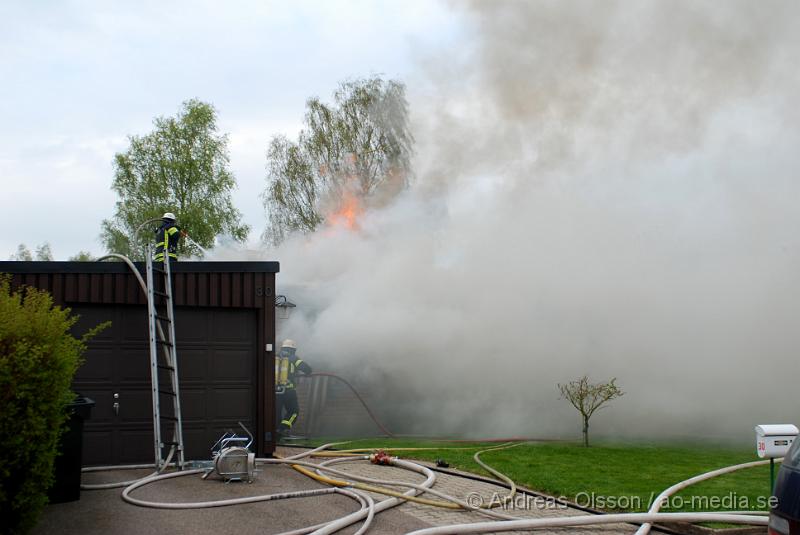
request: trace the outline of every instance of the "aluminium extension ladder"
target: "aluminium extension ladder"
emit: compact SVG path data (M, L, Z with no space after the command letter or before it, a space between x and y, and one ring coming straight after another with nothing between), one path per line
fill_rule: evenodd
M185 460L179 390L179 384L171 274L169 258L165 250L165 262L153 261L153 249L148 247L146 261L149 339L153 412L154 443L156 467L160 471L172 459L177 465L179 469L183 469ZM160 289L156 287L157 276L163 283ZM164 437L171 437L168 441Z

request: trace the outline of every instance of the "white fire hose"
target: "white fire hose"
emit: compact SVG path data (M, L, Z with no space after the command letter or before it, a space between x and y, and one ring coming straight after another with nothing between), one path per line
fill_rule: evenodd
M770 461L758 461L731 466L701 474L671 486L658 496L647 513L632 513L597 515L583 515L555 518L523 519L484 508L475 507L460 499L433 489L436 478L435 473L427 467L409 461L392 458L392 465L425 475L426 479L421 484L365 477L332 468L328 465L369 459L365 457L336 458L319 464L300 460L337 444L333 443L284 459L257 459L257 463L299 465L316 470L318 474L325 472L369 484L409 488L403 496L414 497L423 493L429 493L469 510L503 520L498 521L462 524L424 529L411 532L415 535L434 535L454 533L481 533L552 527L566 527L618 523L642 523L635 535L648 535L653 522L719 522L755 525L768 525L768 519L755 516L751 513L659 513L662 503L673 494L695 483L738 470L765 464ZM129 496L133 491L146 485L162 480L205 472L203 468L160 475L158 471L139 479L117 483L81 485L81 489L107 489L125 486L122 496L124 500L137 506L171 509L190 509L227 506L247 503L336 493L352 498L360 503L361 508L357 511L331 521L288 532L281 535L331 534L364 519L364 523L355 535L360 535L368 529L376 513L381 512L404 502L401 497L393 497L376 503L367 493L350 488L328 487L308 490L213 501L177 503L150 502ZM513 481L479 460L479 451L474 457L477 463L510 486L513 494L515 487ZM144 280L131 261L123 255L112 254L97 259L116 258L126 262L146 292ZM153 464L83 468L84 472L119 469L152 468ZM162 470L169 465L174 451L170 451Z
M768 519L756 517L752 515L746 515L715 513L625 513L623 514L591 515L582 515L569 517L551 518L522 519L510 521L486 522L462 524L424 529L411 532L407 535L433 535L499 532L518 530L529 530L541 528L585 526L589 525L623 523L682 522L719 522L768 526Z
M551 527L568 527L618 523L643 523L637 531L635 535L648 535L654 522L718 522L754 525L768 525L768 518L758 518L765 512L734 512L724 513L710 512L688 513L659 513L660 508L666 499L675 493L701 481L743 469L763 465L770 461L756 461L731 466L701 474L676 484L660 493L647 513L629 513L598 515L584 515L556 518L522 519L509 521L462 524L417 530L408 535L434 535L472 533L499 532L523 529L533 529Z
M768 464L771 461L766 460L762 461L757 461L734 465L702 474L680 482L668 488L658 495L651 506L648 512L652 514L659 512L662 505L668 498L677 492L684 489L689 486L705 480L742 469ZM634 535L648 535L650 531L652 524L648 521L641 526Z
M755 525L767 525L768 519L759 517L749 512L707 513L658 513L665 498L695 483L738 470L761 465L768 461L759 461L723 468L693 477L670 487L659 495L649 512L600 515L579 515L570 517L525 519L490 510L476 507L458 498L433 489L436 474L426 466L392 457L391 464L399 468L414 471L427 477L421 484L360 476L329 466L334 464L368 460L368 456L336 458L320 463L308 462L301 460L336 444L326 444L315 449L282 459L257 459L257 463L296 465L313 469L319 474L326 473L374 485L409 488L402 496L414 497L423 493L429 493L467 509L502 520L430 528L412 532L416 535L436 535L448 533L481 533L552 527L567 527L619 523L643 523L637 534L648 534L652 522L719 522ZM168 509L188 509L218 507L273 500L314 496L337 493L358 501L360 509L343 517L319 524L287 532L281 535L331 534L363 520L363 524L356 533L361 535L369 528L376 514L404 502L403 497L393 497L376 503L367 493L351 488L331 487L214 501L174 503L154 502L134 498L131 493L146 485L167 479L202 473L202 469L162 474L154 474L133 482L121 493L124 500L138 506ZM137 468L146 468L152 465L133 465ZM93 468L86 471L94 471L102 468ZM107 469L120 467L102 467Z
M338 493L358 500L362 506L360 510L329 522L293 531L288 533L294 535L299 535L312 532L316 534L332 533L366 518L364 525L355 533L362 534L367 530L375 514L403 502L403 500L395 498L385 500L376 505L369 495L355 490L332 487L302 491L282 493L215 501L178 503L152 502L131 497L130 493L139 488L157 481L205 472L199 469L151 476L135 482L123 490L122 496L124 500L137 506L168 509L189 509L228 506L233 505L298 497L306 497L332 493ZM299 460L333 445L327 444L316 449L283 459L256 459L263 464L296 464L316 468L322 466L315 463L307 463ZM428 472L429 476L420 487L427 489L435 483L435 474L428 469L412 463L407 463L418 468L423 473ZM416 489L411 489L405 494L412 496L421 493ZM326 471L351 476L349 474L325 467Z
M757 517L760 513L743 512L731 513L701 512L697 513L657 513L658 507L654 512L598 515L584 515L556 518L524 519L473 507L459 499L431 489L424 491L460 504L468 509L488 515L507 518L501 521L463 524L426 529L412 532L416 535L427 535L453 533L482 533L494 531L511 531L519 529L532 529L548 527L564 527L619 523L635 523L652 524L652 522L719 522L754 525L767 525L769 519ZM689 479L673 486L661 493L654 506L670 495L697 482L745 468L762 465L766 461L756 461L712 471ZM327 469L324 465L353 460L359 458L333 459L320 464L318 470L344 475L352 479L377 484L403 486L420 489L418 485L404 482L380 480ZM397 459L394 464L399 467L415 470L419 468L430 470L423 466ZM354 522L364 517L355 512L352 516ZM342 528L349 524L342 523L350 517L344 517L339 521ZM376 512L385 503L392 500L386 500L376 505ZM325 530L314 533L334 533Z

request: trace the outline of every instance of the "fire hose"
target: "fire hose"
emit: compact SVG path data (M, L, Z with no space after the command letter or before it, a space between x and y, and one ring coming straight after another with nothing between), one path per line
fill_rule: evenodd
M200 473L205 470L193 470L164 474L156 474L134 482L123 491L122 496L125 501L139 506L170 509L190 509L226 506L299 497L307 497L325 494L339 493L357 500L362 504L360 510L330 522L296 530L284 535L298 535L312 532L317 534L332 533L361 520L365 520L364 525L356 533L364 533L368 528L375 514L409 500L438 505L445 502L418 499L417 495L424 492L429 492L457 504L456 508L465 508L498 518L513 519L511 516L480 509L458 499L431 489L436 480L435 472L426 467L412 462L391 458L391 465L417 472L427 477L422 484L383 480L358 476L331 468L331 464L369 459L369 456L332 459L319 464L305 462L300 459L320 453L333 444L328 444L307 452L283 459L258 459L257 462L264 464L288 464L321 482L334 485L333 487L232 499L201 502L176 503L151 502L132 497L131 493L137 489L158 481ZM393 496L376 505L370 496L361 491L365 490L387 494ZM385 485L411 487L404 493L395 492L375 485ZM333 479L318 472L327 472L357 481L353 482ZM310 472L310 468L315 469L318 473Z
M625 513L595 516L583 515L567 517L552 518L521 519L510 521L489 522L462 524L416 530L407 535L433 535L500 532L519 530L531 530L540 528L585 526L603 524L659 522L722 522L729 523L768 526L768 519L755 517L751 515L728 514L718 513Z
M349 457L333 459L319 464L301 461L300 459L311 456L331 445L325 445L314 450L290 457L281 459L260 458L255 461L261 464L287 464L304 474L321 482L339 487L350 487L361 490L385 494L393 497L428 505L458 509L468 509L498 518L510 519L515 517L489 511L489 506L479 507L471 505L464 501L432 489L424 483L420 485L408 482L384 480L360 476L328 467L329 464L359 460L369 460L370 456ZM140 487L160 480L203 472L202 469L158 475L152 475L134 482L123 491L123 499L136 505L156 508L187 509L232 505L272 499L263 497L245 498L248 502L239 502L235 500L224 500L213 502L197 502L164 504L160 502L148 502L130 497L130 493ZM413 462L391 458L391 465L415 471L435 480L435 473L428 468ZM415 497L417 493L408 495L378 486L380 485L407 487L420 493L427 492L445 499L444 502ZM321 471L348 478L355 481L338 480L319 473ZM312 473L309 469L317 470L317 474Z
M151 502L133 498L130 493L141 487L161 480L199 473L203 470L190 470L188 471L157 475L138 481L124 490L122 496L125 501L139 506L172 509L189 509L224 506L297 497L312 496L336 492L355 499L361 503L361 510L330 522L313 526L289 532L296 535L312 532L317 533L332 533L361 520L365 518L365 524L355 533L360 534L367 530L376 513L403 502L401 499L392 498L375 505L374 500L364 493L354 490L336 487L286 493L282 493L208 502L174 503ZM330 446L329 444L301 454L283 459L258 459L257 462L271 464L300 464L318 467L312 463L305 463L299 459L310 456ZM432 471L425 469L430 473L421 487L426 488L432 486L435 481L435 476ZM421 492L415 488L405 492L404 497L412 497Z
M345 384L356 397L373 421L381 431L389 437L395 437L395 435L384 426L378 419L356 389L345 379L333 373L321 372L308 374L309 377L332 377Z
M503 444L484 449L475 453L473 459L477 464L508 486L510 492L501 501L482 505L481 508L493 508L507 503L513 499L518 491L516 485L510 478L483 462L480 458L481 454L513 448L524 443L522 442L510 444ZM360 448L316 453L313 456L322 457L351 457L363 459L366 457L358 454L365 452L374 452L376 448ZM386 452L405 451L438 450L455 450L476 449L473 447L435 448L417 448L413 447L401 448L385 448L381 450ZM408 501L413 501L424 504L454 509L462 509L460 505L450 502L440 502L418 498ZM315 476L303 470L297 465L296 469L311 477Z
M126 486L121 496L125 501L139 506L169 509L188 509L218 507L257 502L338 493L358 501L361 506L360 510L329 522L289 532L283 535L319 534L332 533L365 519L364 525L355 533L364 533L370 525L375 514L407 501L445 508L470 510L502 520L498 521L447 526L414 531L414 535L437 535L447 533L478 533L547 527L566 527L625 522L642 524L636 535L647 535L654 521L720 522L767 525L767 519L745 514L719 513L659 513L660 507L664 499L694 483L737 470L763 464L769 461L759 461L737 465L705 473L674 485L661 493L647 513L633 513L568 517L543 519L523 519L493 511L488 507L476 507L460 499L432 489L436 479L435 473L428 468L413 462L391 458L385 463L425 475L426 479L422 484L370 478L334 469L329 465L368 459L373 456L359 455L361 450L348 450L324 453L325 449L336 444L327 444L313 450L283 459L256 459L259 464L287 464L315 480L333 486L324 488L215 501L176 503L151 502L135 498L129 495L137 489L158 481L206 472L202 469L163 474L159 472L169 466L174 450L170 451L166 462L160 469L143 478L131 481L96 485L80 485L84 489L106 489ZM522 442L503 445L476 452L473 458L480 466L509 486L510 492L500 503L504 504L513 498L517 488L512 480L480 460L481 453L519 446ZM310 375L333 377L342 382L350 389L379 428L389 437L395 436L380 422L354 387L344 379L332 373L315 373ZM145 291L146 287L139 272L127 257L114 254L100 258L119 258L128 264ZM83 468L83 472L128 468L149 468L155 465L120 466ZM317 464L300 460L314 455L339 457ZM380 493L391 497L376 504L365 491ZM443 501L417 497L423 492L440 497ZM410 489L401 493L384 486L405 487ZM323 472L350 479L339 480L326 476Z
M659 513L661 507L667 498L693 484L721 475L733 472L741 469L770 464L768 459L763 461L757 461L734 465L695 476L691 478L678 483L666 489L657 496L648 512L652 514ZM635 535L648 535L652 526L651 522L646 522L636 531ZM782 461L782 458L777 461Z
M503 516L505 520L498 522L487 522L476 524L466 524L421 530L419 534L458 533L477 533L491 531L506 531L518 529L534 529L540 527L560 527L627 522L683 521L702 522L712 521L756 525L766 525L767 519L755 517L751 514L725 513L635 513L595 516L583 515L565 518L551 519L523 519L483 510L478 511L491 516ZM398 486L407 486L413 489L420 486L403 482L379 480L352 475L329 469L326 465L338 462L352 462L355 458L345 458L328 461L318 466L316 470L346 475L351 479L379 484ZM394 458L394 466L415 469L424 467ZM732 467L704 475L704 479L753 465ZM338 521L337 526L345 528L345 519L357 522L364 514L355 513ZM457 499L429 488L424 491L458 503ZM392 500L385 500L376 506L376 512L378 507ZM475 511L477 509L466 503L468 509ZM314 533L330 533L334 532L325 530ZM306 530L291 533L307 533ZM691 482L696 482L698 478L692 478Z
M509 531L519 529L535 529L541 527L563 527L618 523L663 522L721 522L756 525L767 525L768 519L755 517L763 512L707 513L633 513L600 515L583 515L553 519L523 519L477 508L458 499L430 488L422 489L421 486L405 482L381 480L359 476L329 469L326 465L359 460L355 458L341 458L327 461L318 465L317 472L325 471L347 476L351 479L379 485L405 486L439 496L466 509L504 519L498 522L471 523L424 530L415 533L428 535L448 533L481 533L491 531ZM720 469L697 476L671 487L660 496L667 496L673 492L700 481L741 469L764 464L764 460ZM392 465L413 470L426 467L394 458ZM429 503L418 498L405 498L409 501L421 502L431 505L444 506L440 503ZM373 487L358 486L359 489L380 492ZM353 522L357 521L358 513L353 513ZM303 462L304 466L313 464Z
M721 522L766 525L768 519L755 517L751 514L727 513L661 513L657 512L616 514L596 516L582 515L569 517L542 519L524 519L476 507L432 488L436 478L435 473L428 468L413 462L392 458L387 464L424 474L427 479L421 484L364 477L333 468L329 465L371 459L366 455L334 458L319 464L302 461L307 457L323 454L333 444L327 444L316 449L283 459L257 459L260 464L287 464L318 481L334 487L207 502L171 503L150 502L134 498L129 494L139 488L157 481L202 472L197 470L150 476L131 485L123 491L123 499L136 505L172 509L186 509L227 506L236 504L339 493L359 501L361 508L355 512L329 522L289 532L282 535L322 534L332 533L360 521L366 520L357 533L365 533L375 514L406 501L413 501L439 506L446 504L494 517L501 521L464 524L426 529L414 532L418 535L436 535L446 533L477 533L546 527L564 527L616 523L650 523L660 521ZM716 470L687 480L667 489L659 496L664 496L699 481L764 463L760 461ZM375 504L364 491L379 492L393 497ZM447 501L439 502L417 497L422 493L430 493ZM410 489L403 493L384 488L384 486L405 487ZM347 478L347 480L333 478L324 473ZM513 444L492 449L502 449L517 445Z
M371 419L383 434L390 438L401 438L409 435L398 435L389 430L378 418L358 391L351 383L344 378L336 374L328 372L314 372L307 375L299 375L301 379L307 377L330 377L344 384L354 395L365 410ZM513 437L480 439L458 439L435 437L414 436L411 438L427 438L434 441L459 442L481 442L498 443L515 442L538 441L547 441L540 438ZM444 449L442 448L429 448L432 449ZM393 452L398 448L392 448ZM474 449L470 447L464 449ZM413 448L417 450L421 448Z

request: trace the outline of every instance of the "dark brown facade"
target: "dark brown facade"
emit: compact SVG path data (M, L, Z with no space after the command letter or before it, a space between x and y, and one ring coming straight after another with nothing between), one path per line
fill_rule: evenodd
M279 269L278 262L180 262L172 265L181 397L187 459L207 459L210 455L209 448L225 429L234 429L240 420L255 433L257 455L270 455L274 450L274 408L275 276ZM73 386L76 391L95 400L97 404L85 428L85 464L104 464L152 461L153 454L146 296L128 267L122 262L0 262L0 273L10 273L13 286L27 285L50 291L57 305L70 307L82 317L74 329L78 333L109 319L113 325L90 342L84 364L77 373ZM143 274L145 265L136 264Z

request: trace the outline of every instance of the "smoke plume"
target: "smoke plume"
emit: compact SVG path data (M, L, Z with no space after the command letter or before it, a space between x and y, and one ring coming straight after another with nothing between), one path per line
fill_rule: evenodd
M399 433L565 437L579 434L578 414L559 395L556 385L589 374L594 381L616 377L626 394L592 419L594 433L614 437L748 437L757 423L798 422L800 225L799 44L800 3L776 1L488 2L452 3L465 28L456 48L420 52L418 74L407 81L417 147L415 184L389 205L362 214L357 231L335 227L292 240L265 255L282 262L279 286L299 306L278 334L297 339L304 357L319 369L340 372L366 386L380 400L377 409Z

